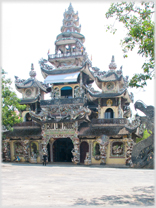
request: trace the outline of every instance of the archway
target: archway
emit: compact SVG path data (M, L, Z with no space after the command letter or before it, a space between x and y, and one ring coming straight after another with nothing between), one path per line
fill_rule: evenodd
M107 119L114 118L114 113L112 109L110 108L108 108L105 112L105 118Z
M61 138L59 139L58 139L54 142L53 147L53 161L56 162L72 162L72 160L73 156L71 152L74 147L71 139L69 138Z
M89 147L88 143L84 141L84 142L81 143L80 148L80 163L84 163L85 158L86 156L86 152L89 152Z

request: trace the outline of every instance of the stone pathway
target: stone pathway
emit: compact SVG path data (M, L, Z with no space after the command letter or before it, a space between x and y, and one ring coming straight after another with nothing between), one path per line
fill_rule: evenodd
M48 164L47 166L43 166L40 164L1 163L2 193L1 195L3 207L45 207L64 207L62 206L71 207L90 207L125 206L129 207L130 205L141 206L147 206L154 207L154 177L155 171L150 169L150 170L126 168L107 168L103 166L84 166L82 165L76 166L72 164Z

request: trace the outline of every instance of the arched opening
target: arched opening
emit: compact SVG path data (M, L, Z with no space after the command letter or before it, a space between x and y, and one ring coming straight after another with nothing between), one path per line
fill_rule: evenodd
M88 143L84 141L84 142L81 143L80 148L80 163L84 163L85 157L86 157L86 153L89 152L89 147Z
M58 139L54 142L53 147L53 161L56 162L72 162L72 160L73 156L71 152L74 147L71 139L69 138L61 138L59 139Z
M61 98L72 98L72 88L68 86L61 88Z
M105 116L103 116L107 119L114 118L114 113L112 109L110 108L108 108L105 112Z
M48 158L48 162L51 162L50 157L50 145L49 142L47 146Z
M29 113L28 112L25 116L25 121L32 121L32 119Z
M100 145L97 143L96 142L95 149L95 155L100 155Z

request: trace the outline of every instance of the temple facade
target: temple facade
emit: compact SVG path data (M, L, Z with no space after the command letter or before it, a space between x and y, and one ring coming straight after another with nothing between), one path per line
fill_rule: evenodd
M75 13L71 3L68 8L64 13L63 22L61 29L61 33L56 37L54 54L48 54L48 58L39 60L41 72L44 78L44 83L37 80L35 70L33 64L31 65L30 78L22 80L15 76L15 84L16 88L22 95L21 104L26 104L26 109L21 113L23 118L23 123L14 125L13 131L4 133L6 138L3 141L3 156L6 161L14 161L18 156L21 162L42 163L43 154L47 153L49 162L72 162L75 164L84 164L88 165L95 164L118 164L127 165L131 163L131 153L133 146L133 136L137 130L138 124L137 119L130 123L128 118L131 117L130 103L133 103L133 94L128 92L128 77L123 77L122 66L118 70L114 56L110 57L110 64L106 71L100 71L100 69L92 66L92 63L88 56L84 46L85 38L81 33L81 26L79 22L78 12ZM49 93L51 99L45 100L44 95ZM97 90L92 87L93 83L98 86Z

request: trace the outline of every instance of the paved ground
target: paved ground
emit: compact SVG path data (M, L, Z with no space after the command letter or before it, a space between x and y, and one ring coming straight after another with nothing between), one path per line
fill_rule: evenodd
M41 164L27 164L5 163L1 164L2 169L1 173L2 179L2 203L3 207L34 207L58 207L63 206L70 207L88 207L125 206L129 207L131 205L150 206L154 207L154 177L155 171L153 170L134 169L126 168L109 168L102 166L81 166L83 165L76 166L72 164L50 164L46 166L42 166Z

